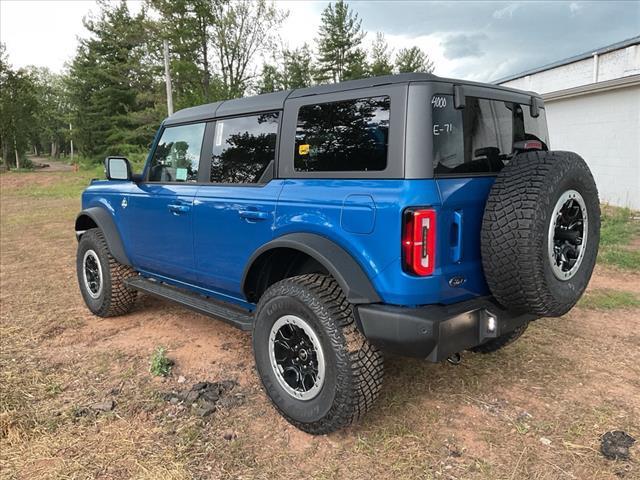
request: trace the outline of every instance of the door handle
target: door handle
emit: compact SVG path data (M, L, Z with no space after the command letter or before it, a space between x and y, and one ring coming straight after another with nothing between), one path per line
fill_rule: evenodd
M463 229L463 216L461 211L457 210L453 212L452 236L451 240L455 242L452 246L451 252L452 254L452 260L457 263L461 261L462 257Z
M262 211L254 210L240 210L238 213L240 217L244 218L244 219L257 221L258 220L264 220L269 219L270 213Z
M169 204L168 207L169 210L176 215L189 212L190 211L190 207L189 205L181 204Z

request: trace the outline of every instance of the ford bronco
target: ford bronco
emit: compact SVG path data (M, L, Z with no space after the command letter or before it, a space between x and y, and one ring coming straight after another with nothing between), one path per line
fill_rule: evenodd
M78 282L87 307L99 317L128 313L139 292L165 298L252 332L256 368L265 390L279 412L296 427L313 434L327 433L350 424L370 409L382 386L384 351L440 362L466 350L491 353L518 339L535 318L560 316L569 311L583 294L594 268L599 242L600 212L596 186L586 163L575 153L550 150L543 101L538 94L491 85L440 78L429 74L404 74L352 81L219 102L178 111L161 123L142 174L134 174L126 157L108 157L105 161L106 180L94 181L82 194L82 210L76 220Z

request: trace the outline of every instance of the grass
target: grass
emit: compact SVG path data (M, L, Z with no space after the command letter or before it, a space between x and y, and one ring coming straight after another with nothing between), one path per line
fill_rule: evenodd
M613 266L629 271L640 271L640 250L629 245L640 237L640 213L627 208L619 208L604 205L602 209L601 220L601 233L600 240L599 263L606 265Z
M640 307L640 298L632 292L609 289L595 289L585 293L577 305L583 308L595 310L631 309Z
M94 175L95 171L82 171L78 172L65 172L57 173L56 181L51 185L32 184L17 189L13 192L19 196L37 199L43 198L56 199L79 199L82 192L89 184L92 178L101 178L98 176Z
M159 346L158 345L152 354L150 362L150 366L149 370L152 375L165 377L169 375L174 364L174 362L166 356L167 351L165 347Z
M222 324L142 295L131 314L117 318L96 318L87 311L75 285L75 244L72 227L79 201L68 192L77 188L76 179L102 176L95 165L79 172L3 174L0 210L0 477L9 479L90 478L188 479L199 478L328 478L458 479L481 480L584 478L616 480L621 470L627 479L639 477L638 446L631 448L632 462L608 462L598 453L599 438L605 431L621 429L638 438L640 385L639 305L611 290L591 290L579 314L535 321L519 341L492 355L464 353L461 365L431 364L418 359L386 356L385 386L373 409L357 425L328 436L308 437L287 424L270 404L254 371L250 338ZM167 391L188 389L193 382L235 379L245 400L241 406L217 411L205 419L164 399ZM602 308L602 303L626 310L615 318L617 330L602 329ZM177 362L169 376L151 376L150 353L166 371L167 354ZM619 248L634 246L634 233L627 235L628 221L616 222L615 240L625 237ZM91 405L112 398L117 404L112 412L93 412ZM610 282L620 273L610 268L595 271ZM629 282L640 282L640 274L624 273ZM223 437L229 430L238 436L230 442ZM551 446L542 445L539 437L551 439ZM171 348L160 353L156 348L159 344ZM40 191L36 197L26 187ZM178 373L188 381L180 384Z

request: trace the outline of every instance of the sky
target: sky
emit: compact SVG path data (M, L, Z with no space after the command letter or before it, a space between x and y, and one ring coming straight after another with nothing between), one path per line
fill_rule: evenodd
M395 50L416 45L422 48L435 63L435 73L442 76L481 81L491 81L640 35L640 1L558 1L514 2L476 1L466 2L379 0L348 2L361 18L363 29L368 32L364 43L369 46L378 31L383 32L389 44ZM16 67L30 65L45 66L59 73L74 55L78 38L87 34L81 22L84 15L98 9L94 0L0 0L0 41L6 44L10 62ZM277 7L290 12L280 32L283 45L293 48L307 43L314 49L321 13L328 1L276 0ZM141 1L129 0L130 9L135 12L141 8Z

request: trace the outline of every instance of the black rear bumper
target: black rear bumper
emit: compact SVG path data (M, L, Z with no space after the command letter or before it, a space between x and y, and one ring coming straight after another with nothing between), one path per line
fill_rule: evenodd
M453 354L476 346L514 330L537 317L530 314L516 314L506 311L495 302L492 297L483 297L450 305L431 305L413 308L379 304L356 305L355 309L358 326L365 336L374 344L384 350L408 356L421 357L437 363ZM491 332L490 323L495 324L495 329ZM496 318L491 322L490 317Z

